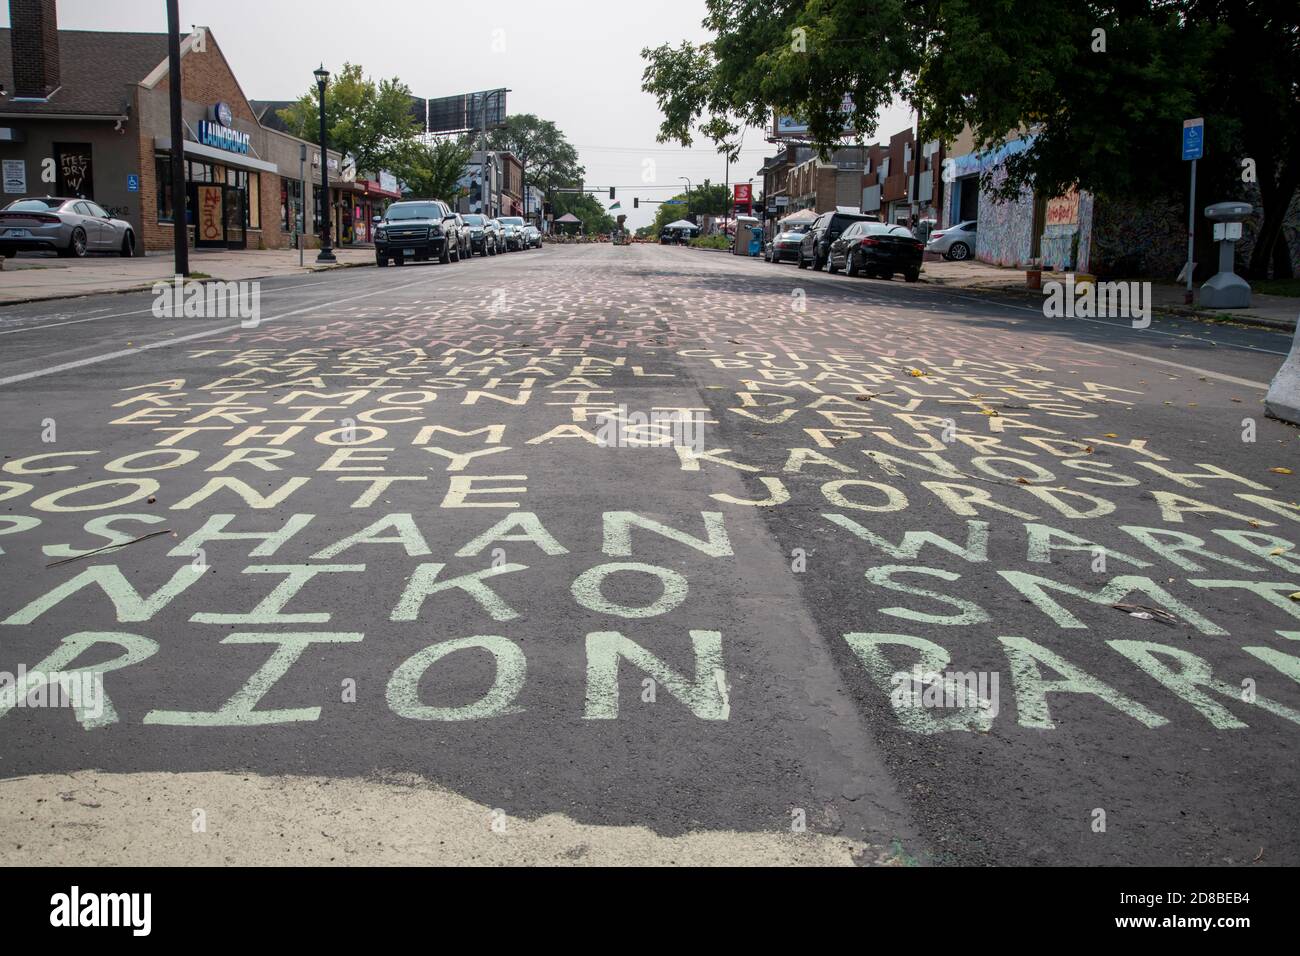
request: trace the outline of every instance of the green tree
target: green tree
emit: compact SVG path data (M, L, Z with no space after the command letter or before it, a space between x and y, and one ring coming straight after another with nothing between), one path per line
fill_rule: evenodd
M556 194L552 199L554 216L557 219L569 212L582 220L581 231L588 235L611 232L617 225L615 220L594 197L588 194Z
M871 139L880 110L898 96L921 112L923 138L950 137L968 123L982 148L994 147L1027 129L1036 133L1031 147L1009 159L996 187L1005 196L1027 187L1052 196L1075 186L1109 197L1179 195L1187 174L1178 149L1183 118L1205 116L1208 152L1201 168L1204 195L1225 198L1242 194L1242 159L1254 159L1265 216L1251 268L1286 258L1280 225L1300 177L1300 47L1293 0L1139 0L876 0L867 19L858 4L815 0L705 0L710 42L644 49L643 88L656 97L663 115L658 139L688 144L700 133L732 153L743 125L767 127L774 111L807 119L812 143L826 156L847 124Z
M553 122L541 119L533 114L515 114L507 117L504 126L487 132L488 149L510 151L518 158L523 167L523 181L547 195L555 188L563 186L578 186L586 170L578 162L577 151ZM463 141L477 149L480 134L472 132L465 135Z
M468 146L448 137L428 145L418 139L403 145L389 167L403 184L405 194L418 198L441 199L453 204L459 196L459 181L465 172L471 153Z
M361 65L347 63L328 83L325 100L326 124L329 146L355 158L358 170L372 172L390 168L419 131L411 106L411 90L397 78L376 81L364 75ZM314 86L291 106L278 112L292 134L313 142L319 138L319 102L317 90Z

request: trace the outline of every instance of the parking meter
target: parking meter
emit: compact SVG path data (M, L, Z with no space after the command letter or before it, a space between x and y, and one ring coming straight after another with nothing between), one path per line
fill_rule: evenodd
M1207 219L1214 223L1214 238L1219 244L1219 271L1200 287L1200 303L1201 307L1222 309L1248 308L1250 304L1250 285L1234 273L1234 259L1235 245L1242 237L1242 223L1254 212L1251 203L1235 201L1217 203L1206 207L1204 213Z

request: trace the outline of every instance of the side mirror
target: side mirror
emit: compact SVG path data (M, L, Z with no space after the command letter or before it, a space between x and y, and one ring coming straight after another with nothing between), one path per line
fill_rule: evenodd
M378 224L383 221L381 216L376 215L372 217L372 223Z
M443 222L450 222L455 221L456 217L453 215L444 217Z

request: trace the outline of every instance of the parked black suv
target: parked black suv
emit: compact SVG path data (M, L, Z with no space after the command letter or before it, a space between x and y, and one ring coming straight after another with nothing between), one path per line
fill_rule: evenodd
M814 270L821 270L828 259L831 245L850 224L857 222L866 222L875 221L875 217L868 215L837 212L827 212L818 217L802 240L799 249L797 259L799 268L804 269L811 265Z
M414 200L397 202L390 205L382 217L375 217L375 245L377 266L384 267L391 261L399 265L408 260L425 261L436 255L443 264L460 258L459 220L446 204L438 200Z

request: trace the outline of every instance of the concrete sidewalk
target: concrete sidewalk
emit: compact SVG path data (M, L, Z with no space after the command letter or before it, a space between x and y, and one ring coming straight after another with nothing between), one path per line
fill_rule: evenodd
M138 290L175 275L171 253L152 253L146 256L127 259L114 256L91 256L81 260L68 260L42 254L21 254L14 259L0 260L0 305L87 295ZM338 264L331 266L316 266L316 250L304 250L301 268L298 250L190 250L190 268L192 273L223 281L249 280L374 264L374 251L368 248L335 249Z
M1251 308L1242 310L1214 310L1184 305L1184 288L1171 283L1152 283L1153 308L1158 311L1195 317L1242 322L1287 330L1295 330L1300 312L1300 298L1253 294ZM977 291L991 291L1021 294L1035 298L1043 293L1026 289L1025 270L1000 267L977 261L952 262L926 257L921 280L930 284ZM1042 282L1064 281L1065 273L1044 272Z

